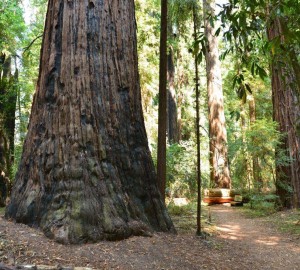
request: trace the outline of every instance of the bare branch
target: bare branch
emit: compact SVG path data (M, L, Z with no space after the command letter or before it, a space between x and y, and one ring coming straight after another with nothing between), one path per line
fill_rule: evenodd
M32 40L30 44L26 47L23 48L23 54L30 49L30 48L37 40L43 36L43 34L40 35L36 37L36 38Z

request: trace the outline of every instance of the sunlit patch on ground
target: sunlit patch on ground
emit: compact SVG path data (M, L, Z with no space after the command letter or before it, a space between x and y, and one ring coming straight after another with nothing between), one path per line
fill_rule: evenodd
M245 234L241 232L241 229L239 225L237 225L225 224L221 226L217 226L217 229L220 234L220 237L227 239L236 240L242 240L245 236Z
M255 240L256 243L265 245L272 246L278 245L278 244L280 240L280 238L278 237L270 237L263 239L259 239Z

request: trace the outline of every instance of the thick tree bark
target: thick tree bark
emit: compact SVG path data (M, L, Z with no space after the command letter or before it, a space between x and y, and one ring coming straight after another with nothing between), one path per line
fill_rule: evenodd
M279 123L279 129L282 134L286 134L280 146L276 151L277 159L279 156L279 152L283 150L290 159L290 163L288 164L277 162L276 169L276 174L277 180L276 184L277 192L280 198L281 206L289 208L292 207L300 207L300 158L299 154L300 150L300 138L297 130L299 127L300 112L299 101L299 91L300 87L297 83L297 77L294 71L293 66L288 59L288 53L276 52L272 57L271 69L272 75L273 114L274 120ZM282 23L279 18L274 17L268 27L268 39L271 41L276 38L280 38L282 45L286 42L282 30ZM292 187L293 193L289 192Z
M138 72L134 9L134 0L113 1L89 0L49 0L41 57L39 79L33 102L28 132L10 203L6 211L6 218L11 218L18 222L40 227L48 237L62 243L71 243L92 242L104 239L112 240L125 238L131 235L148 235L152 230L163 231L173 231L173 226L157 188L156 176L148 145L143 119Z
M227 134L225 125L224 106L222 86L221 70L219 58L218 45L218 38L214 34L216 31L215 27L210 23L209 16L214 16L215 12L215 4L214 0L203 0L203 7L205 22L205 35L207 39L207 45L205 58L206 58L207 87L208 95L209 132L210 140L210 159L211 173L210 178L212 183L216 186L222 188L230 188L231 184L231 181L228 164L227 138Z

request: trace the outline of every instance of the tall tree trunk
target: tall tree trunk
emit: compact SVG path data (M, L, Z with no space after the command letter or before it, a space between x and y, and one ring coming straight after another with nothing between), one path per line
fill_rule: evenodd
M273 116L275 121L279 122L279 129L282 134L285 134L280 146L276 151L276 157L278 158L280 152L284 151L290 159L290 163L288 164L277 162L276 169L276 175L277 179L276 184L277 193L279 196L282 207L300 207L300 158L299 154L300 150L300 139L298 131L300 115L299 96L300 85L297 84L297 76L288 58L288 52L285 53L281 51L282 52L276 52L272 57L271 67L272 75ZM279 38L284 48L285 38L282 29L282 21L277 17L270 20L267 31L269 41ZM292 193L290 192L290 188L294 189Z
M252 155L252 167L254 184L257 185L259 191L260 190L264 187L264 185L263 180L261 176L261 172L260 161L258 156ZM255 123L256 119L256 115L255 100L253 95L248 95L249 112L250 120L250 128L252 128L252 125Z
M231 184L231 181L228 164L227 135L225 124L224 108L221 73L218 48L218 38L215 36L216 28L210 23L209 16L214 17L215 11L215 4L214 0L203 0L203 7L205 22L205 35L207 39L207 45L205 58L206 58L207 87L208 95L209 132L210 140L209 146L210 150L210 159L211 173L210 177L211 181L215 186L223 188L230 188Z
M159 104L158 121L158 125L157 164L157 175L160 193L164 201L165 200L166 178L166 142L167 120L167 28L168 0L161 0L161 21L160 44L160 54L159 77Z
M201 223L201 210L202 212L201 205L202 198L201 193L202 184L201 165L201 145L200 122L200 88L199 90L200 85L199 81L200 81L199 77L198 62L198 52L194 52L195 79L196 109L196 128L197 154L197 229L196 234L201 236L202 232ZM193 8L193 34L194 42L196 45L198 29L199 22L197 14L197 11L199 11L199 9L198 5L194 5Z
M246 135L247 124L246 117L246 112L244 104L240 104L240 123L242 135L242 146L243 160L244 166L243 166L245 174L243 175L246 179L249 191L251 189L253 185L252 173L251 166L250 167L251 160L249 160L249 153L248 155L246 144L247 146Z
M174 56L173 49L170 45L168 53L168 63L167 67L168 75L168 107L168 138L170 143L177 143L179 142L178 129L178 125L177 106L177 102L175 84L175 71Z
M6 210L6 218L11 218L18 222L40 227L48 237L62 243L70 243L93 242L104 239L112 240L125 238L131 235L148 235L152 230L163 231L173 230L173 226L157 188L156 176L148 145L143 119L138 72L136 41L136 29L133 0L112 1L49 0L41 56L39 79L33 102L28 132L10 203Z
M184 99L184 87L189 84L187 77L186 71L181 62L183 62L183 58L181 52L177 50L177 56L176 54L177 62L177 66L176 75L177 81L176 79L177 97L177 126L178 142L182 140L182 129L183 125L182 120L182 115Z

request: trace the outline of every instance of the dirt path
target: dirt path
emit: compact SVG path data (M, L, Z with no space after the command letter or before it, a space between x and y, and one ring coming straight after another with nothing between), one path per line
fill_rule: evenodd
M88 267L88 269L113 269L128 270L132 269L175 270L197 270L201 269L220 270L249 269L253 270L270 269L300 269L300 240L291 238L280 234L273 229L262 219L247 219L236 209L220 206L212 206L212 218L217 223L218 231L216 236L203 239L195 236L194 228L188 233L181 233L173 235L158 233L150 237L134 237L118 242L103 242L92 244L65 246L56 243L48 239L39 231L24 225L10 222L0 216L0 262L9 265L47 265L52 267L36 268L46 270L69 269L76 269L73 267ZM69 268L60 267L65 266Z
M234 261L241 266L240 269L278 269L295 270L300 269L300 241L299 237L285 235L275 230L266 219L260 218L251 219L247 218L234 208L223 206L211 206L212 217L217 224L218 236L223 247L222 248L226 253L231 254Z

